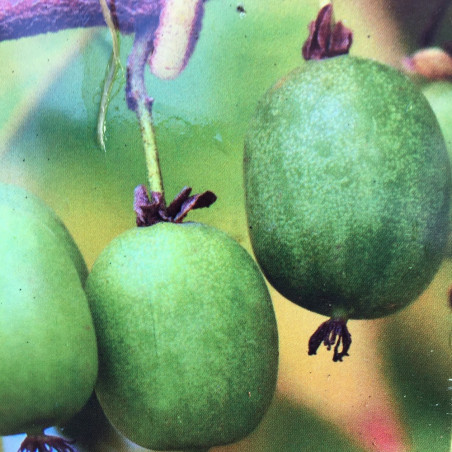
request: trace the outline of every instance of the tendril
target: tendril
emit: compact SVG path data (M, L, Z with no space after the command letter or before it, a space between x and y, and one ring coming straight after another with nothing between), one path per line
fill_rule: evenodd
M111 93L116 77L118 70L121 69L124 77L124 74L119 55L120 50L119 33L115 26L112 14L107 4L106 0L99 0L101 6L104 19L110 31L112 39L112 53L108 65L108 71L104 83L98 116L97 127L97 139L99 144L104 152L106 151L105 141L106 123L106 116L111 97Z

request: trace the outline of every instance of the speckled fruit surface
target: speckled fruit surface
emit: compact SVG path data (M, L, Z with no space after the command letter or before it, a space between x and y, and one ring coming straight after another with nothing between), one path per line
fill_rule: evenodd
M172 224L160 223L154 226L129 230L112 241L98 258L87 281L87 290L98 335L100 369L96 392L107 417L124 435L141 446L157 450L184 450L233 442L245 436L257 426L269 406L275 389L278 359L278 339L274 312L265 282L255 262L239 244L224 233L214 228L197 223Z
M69 234L53 212L39 200L21 189L2 185L0 191L0 360L0 435L41 432L44 428L65 422L81 409L92 392L97 374L97 349L94 329L86 297L82 285L80 270L83 266L81 260L77 270L74 260L76 246Z
M326 315L353 318L374 318L393 313L412 302L426 287L439 267L447 239L450 189L450 165L444 140L435 116L424 97L413 83L393 69L374 61L347 56L308 62L277 82L260 101L246 137L244 163L246 202L250 236L257 259L270 283L284 296L307 309Z

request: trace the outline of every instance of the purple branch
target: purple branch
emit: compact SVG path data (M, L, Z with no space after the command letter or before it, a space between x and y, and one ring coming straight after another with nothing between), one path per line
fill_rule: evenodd
M205 0L107 0L114 26L122 33L133 33L138 31L146 36L148 40L146 49L148 61L152 72L158 77L166 79L176 78L185 67L193 51L200 32ZM99 0L0 0L0 41L7 40L73 28L102 26L106 25Z
M71 28L106 26L98 0L0 0L0 41L13 39ZM167 0L107 0L116 27L123 33L131 33L135 31L136 23L149 20L156 26L161 11Z

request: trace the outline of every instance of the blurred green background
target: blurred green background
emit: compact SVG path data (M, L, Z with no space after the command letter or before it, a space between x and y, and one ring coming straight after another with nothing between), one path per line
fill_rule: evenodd
M278 390L273 405L259 428L247 439L217 451L420 451L449 452L451 413L449 387L451 375L450 336L451 326L446 293L452 282L452 259L446 259L428 290L414 304L398 314L382 320L349 322L354 342L350 357L340 364L333 363L329 354L321 352L315 357L307 357L307 339L324 318L299 308L272 291L280 332L281 354ZM107 29L68 31L0 43L0 181L18 184L40 196L59 214L72 233L90 267L104 246L115 236L134 225L133 188L147 180L140 133L135 114L126 109L123 74L118 75L107 117L105 154L96 143L95 129L104 75L111 50L111 39ZM171 199L185 184L193 187L194 193L212 189L219 198L212 207L190 213L189 219L209 223L231 234L249 250L242 187L242 151L244 134L258 99L275 81L302 62L300 53L309 21L316 16L320 2L309 0L253 0L235 1L209 0L205 5L203 27L195 52L186 70L174 81L160 81L147 72L147 87L154 100L153 112L167 200ZM401 58L417 49L417 40L438 3L415 0L336 0L335 16L355 31L352 54L370 57L400 67ZM452 82L427 82L416 78L436 112L452 151ZM88 451L133 450L104 425L103 430L89 431L83 440ZM452 12L450 7L437 36L437 43L452 39ZM121 37L121 57L124 68L133 37ZM6 439L5 451L14 449ZM246 13L236 10L240 4Z

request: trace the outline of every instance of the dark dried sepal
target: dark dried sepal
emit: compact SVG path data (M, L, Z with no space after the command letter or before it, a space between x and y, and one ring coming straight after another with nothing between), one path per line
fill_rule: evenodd
M134 210L136 214L136 222L137 226L150 226L160 221L164 221L165 211L165 202L161 193L155 192L151 193L151 199L150 201L147 189L144 185L140 185L135 188L134 195Z
M200 208L209 207L217 199L215 193L208 191L190 196L191 191L191 187L184 187L167 208L168 220L179 224L191 210Z
M157 192L151 192L151 200L149 197L148 190L143 184L135 188L134 199L134 208L136 215L136 222L138 227L150 226L159 222L166 222L181 223L188 213L192 210L200 208L209 207L217 198L213 192L208 191L190 196L191 191L191 187L184 187L174 199L167 208L165 202L163 195Z
M75 441L68 440L57 436L47 435L43 434L41 435L28 435L23 441L20 446L17 452L49 452L53 451L58 452L75 452L75 449L71 446Z
M344 26L342 22L334 24L332 22L333 8L332 4L328 4L320 10L316 19L309 24L309 35L302 48L302 55L305 60L318 60L332 57L348 53L352 44L353 34L351 30Z
M343 356L349 356L348 353L351 343L351 336L346 325L347 320L341 319L333 319L333 318L321 324L311 337L309 341L308 355L315 355L318 349L322 343L322 341L329 351L334 344L333 362L342 361ZM342 350L339 352L339 348L342 343Z

